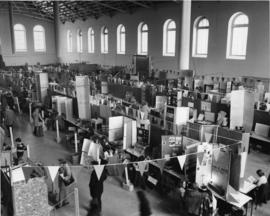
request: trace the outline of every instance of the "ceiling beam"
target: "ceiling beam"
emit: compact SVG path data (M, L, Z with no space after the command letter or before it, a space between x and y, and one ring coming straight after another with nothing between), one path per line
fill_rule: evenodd
M146 8L150 8L150 6L138 1L128 0L128 2L130 2L136 5Z
M113 10L115 10L122 13L127 13L127 11L121 9L110 5L102 2L100 1L92 1L102 6L109 8Z

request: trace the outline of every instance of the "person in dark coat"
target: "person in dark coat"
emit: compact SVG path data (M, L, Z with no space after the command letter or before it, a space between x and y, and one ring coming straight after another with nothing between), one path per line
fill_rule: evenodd
M149 203L148 199L146 197L145 193L142 191L137 191L137 195L139 202L139 204L140 216L150 216L152 214Z
M101 212L102 208L102 203L101 199L104 187L103 188L103 184L107 177L107 171L105 167L100 177L100 179L98 179L97 175L94 169L92 172L91 177L89 185L90 190L90 194L92 198L92 202L91 205L93 205L93 203L96 203L97 207L99 212ZM98 165L98 162L94 161L91 163L94 165ZM106 161L104 160L102 160L101 164L106 164Z

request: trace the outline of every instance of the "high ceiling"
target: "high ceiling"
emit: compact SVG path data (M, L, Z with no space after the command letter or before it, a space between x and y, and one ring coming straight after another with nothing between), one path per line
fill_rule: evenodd
M63 23L67 21L73 22L77 20L85 20L90 17L97 19L103 16L109 16L111 17L118 13L125 13L130 14L134 13L137 9L144 8L155 8L157 5L163 3L160 1L148 1L150 0L142 1L136 1L132 0L120 1L115 0L111 1L93 0L95 1L78 1L70 0L68 1L58 1L60 15L60 19ZM54 17L54 1L51 0L47 1L37 1L0 1L0 12L8 9L11 4L14 14L23 14L32 18L41 19L49 21L53 21Z

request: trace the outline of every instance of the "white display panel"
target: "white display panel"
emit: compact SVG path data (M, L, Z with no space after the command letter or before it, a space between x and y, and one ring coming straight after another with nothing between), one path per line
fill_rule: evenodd
M231 101L230 122L230 129L234 129L237 127L243 127L245 131L246 132L250 132L252 128L253 123L254 109L254 94L253 92L249 92L245 90L237 90L231 92Z
M186 124L186 123L189 119L189 115L190 109L189 107L176 107L175 110L174 124L178 125L185 124Z
M91 118L90 107L90 87L89 78L86 76L76 76L76 86L77 98L78 106L79 118L82 119L89 119Z
M108 130L109 136L109 142L110 142L124 138L123 137L124 117L122 116L118 116L114 117L110 117L109 120L109 132Z

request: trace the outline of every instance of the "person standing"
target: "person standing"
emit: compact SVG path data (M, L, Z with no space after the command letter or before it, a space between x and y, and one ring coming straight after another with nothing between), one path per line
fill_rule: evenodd
M142 191L137 191L137 195L139 202L139 204L140 216L150 216L152 214L149 203L148 199L146 197L145 193Z
M61 159L59 160L60 164L60 167L58 171L59 176L58 177L59 195L59 204L58 206L59 208L65 205L68 205L69 203L67 199L67 186L71 185L74 181L74 178L72 174L71 169L66 160Z
M92 209L93 207L93 206L97 205L98 211L101 212L102 210L102 201L101 199L104 188L103 184L107 177L107 171L104 167L104 169L99 179L94 169L91 174L90 184L89 182L90 194L92 198L91 205ZM97 165L99 163L95 161L92 162L93 165ZM103 159L103 165L105 161Z
M5 113L5 125L7 129L8 133L7 132L8 136L9 138L10 136L10 128L12 128L12 130L15 122L16 117L14 111L7 105Z
M34 126L34 132L33 132L35 136L43 136L43 129L42 124L43 126L42 122L43 120L41 115L39 111L39 108L35 108L35 110L34 110L32 115Z

